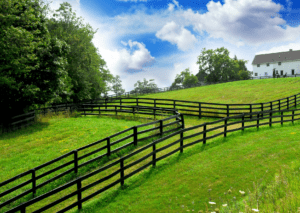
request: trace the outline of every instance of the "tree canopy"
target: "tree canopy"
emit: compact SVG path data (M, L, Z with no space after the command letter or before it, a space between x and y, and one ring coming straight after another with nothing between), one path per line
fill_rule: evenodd
M100 97L101 94L105 94L109 90L108 83L112 81L113 76L105 67L106 63L98 52L98 49L93 45L92 41L93 37L97 30L93 31L92 27L88 24L84 26L79 18L76 18L76 14L73 12L70 3L65 2L60 5L60 8L52 16L60 19L51 18L48 22L47 26L51 36L64 41L70 46L70 52L67 56L68 63L66 69L71 80L72 92L70 96L72 100L77 101L85 99L92 99Z
M112 90L116 95L117 96L118 96L122 95L125 91L122 87L121 81L122 82L119 75L116 75L115 79L114 77L112 81L112 87L111 85Z
M143 81L138 80L137 83L134 84L135 89L130 92L133 93L147 93L157 91L158 89L157 85L154 83L154 79L150 79L148 82L146 79L145 77Z
M56 94L67 93L70 89L69 85L64 84L68 79L68 74L65 68L66 61L65 57L69 51L68 45L63 41L51 37L47 29L46 23L46 19L41 12L42 10L38 1L22 0L2 0L0 3L0 52L1 59L0 74L0 103L5 112L6 118L23 113L29 110L36 104L42 104L54 98Z
M187 87L194 85L198 83L198 81L197 77L190 73L189 67L179 74L176 75L175 79L170 88L170 90L176 89L182 87L180 86Z
M199 71L196 75L200 81L200 77L204 77L206 82L225 82L230 80L234 80L249 79L251 75L249 71L247 71L245 64L248 61L241 60L237 60L236 55L234 59L229 58L229 52L226 48L222 47L215 50L209 50L203 49L201 55L198 56L197 64L199 64Z

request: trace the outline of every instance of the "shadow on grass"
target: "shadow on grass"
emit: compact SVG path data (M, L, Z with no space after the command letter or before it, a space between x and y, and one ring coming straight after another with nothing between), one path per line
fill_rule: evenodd
M155 167L151 167L143 172L126 180L125 181L124 185L110 191L103 192L103 197L98 198L96 201L93 201L89 204L85 204L88 206L83 206L83 209L79 210L73 210L72 213L96 212L95 209L105 208L110 204L118 200L118 196L127 194L129 192L141 186L146 182L152 177L157 174L159 174L168 168L175 165L180 161L188 158L194 155L219 146L225 143L230 141L231 138L238 136L242 136L254 133L255 132L266 131L271 130L275 128L279 128L282 127L278 125L270 127L268 126L263 126L258 129L254 128L248 129L241 131L231 133L225 138L217 138L212 141L205 144L197 144L193 146L186 148L181 154L178 150L178 155L174 155ZM287 123L283 126L289 126L300 125L300 122L295 122L294 124L290 123Z
M2 133L2 129L0 129L0 139L14 138L19 137L24 135L28 135L33 133L42 131L50 125L48 122L34 122L34 123L28 126L20 128L16 130L10 132L6 132Z

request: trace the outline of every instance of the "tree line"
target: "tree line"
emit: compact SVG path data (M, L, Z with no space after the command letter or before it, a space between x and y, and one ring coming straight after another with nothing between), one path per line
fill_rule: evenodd
M179 88L187 88L191 86L200 85L201 82L208 83L213 83L230 81L235 80L247 80L251 78L251 72L247 70L245 63L247 63L247 60L238 60L236 54L232 60L229 56L229 52L226 48L222 47L215 50L207 49L203 48L201 53L198 57L196 64L200 65L199 66L199 70L197 74L193 75L188 68L183 71L179 74L177 74L174 81L170 87L170 91ZM131 93L145 93L157 90L157 85L153 81L155 79L151 79L151 84L148 84L148 82L145 78L143 83L139 81L135 84L135 88Z
M0 69L0 103L3 115L0 123L7 123L12 116L22 114L37 107L48 103L77 102L86 99L93 99L97 98L111 90L111 84L118 81L118 78L113 76L106 67L106 63L98 52L98 49L93 45L92 40L95 32L89 24L84 25L72 10L71 5L66 2L60 4L59 10L53 11L53 18L46 18L50 10L49 3L45 4L42 0L1 0L0 5L0 60L1 64Z
M1 0L0 5L0 81L0 104L5 116L1 121L8 121L12 116L22 114L37 107L50 103L77 102L87 99L93 99L101 97L111 91L118 95L124 94L125 90L122 87L120 76L113 76L106 67L106 63L92 42L93 37L98 29L94 31L89 24L83 25L81 18L77 18L68 2L61 3L59 9L53 11L49 9L49 3L45 4L42 0ZM245 67L245 61L228 58L228 50L221 48L214 51L204 49L198 58L199 70L198 74L194 75L190 73L189 68L177 75L171 87L194 85L200 81L213 82L250 78L250 74ZM138 93L150 92L158 89L152 78L148 82L145 78L144 81L137 81L134 85L135 89L130 93ZM51 11L53 18L46 18Z

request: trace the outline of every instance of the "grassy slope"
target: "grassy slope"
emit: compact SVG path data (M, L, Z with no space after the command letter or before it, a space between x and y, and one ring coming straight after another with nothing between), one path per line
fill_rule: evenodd
M251 103L268 101L284 97L298 93L299 89L298 78L291 78L289 79L268 79L257 81L248 81L208 86L204 87L194 88L178 91L167 92L165 93L142 96L140 97L162 98L166 97L172 99L183 100L202 101L220 103ZM204 122L208 122L210 119L190 119L190 122L186 120L186 126L193 126ZM92 140L95 141L104 138L97 135L96 140ZM78 132L78 130L72 130L70 133ZM274 87L278 92L274 93ZM85 131L83 132L87 133L90 131ZM240 89L236 89L237 86ZM264 96L261 96L263 92ZM94 181L98 179L97 177ZM243 84L247 84L246 86ZM106 137L107 135L103 136Z
M253 181L264 182L268 183L274 176L280 166L287 165L293 168L299 168L300 164L299 158L300 142L300 122L293 126L287 124L282 127L278 125L272 128L266 127L262 128L258 131L254 130L245 130L245 134L237 133L232 133L225 139L221 138L205 146L201 144L195 146L184 150L183 154L175 154L171 157L157 163L157 167L146 171L138 176L125 181L127 188L123 190L117 189L113 191L106 193L99 199L83 205L83 212L100 212L185 212L188 210L197 212L205 209L210 199L217 203L217 207L225 203L229 204L234 200L233 197L241 198L239 190L248 191L253 191ZM300 190L300 184L294 193L296 194L294 210L300 205L299 199L300 194L296 192ZM232 194L225 196L223 193L230 189L232 190ZM251 208L256 208L256 205L252 204ZM212 189L209 195L208 189Z
M4 147L0 152L0 163L1 167L0 182L5 180L18 174L26 171L44 163L58 157L75 149L86 145L133 126L143 124L139 121L127 121L106 117L82 117L78 118L51 119L47 122L43 122L35 124L25 129L22 129L11 133L7 133L0 135L0 146Z
M192 88L179 90L147 95L143 95L138 97L145 98L156 98L181 100L192 101L215 103L234 104L255 103L266 102L271 101L289 96L296 94L300 92L300 78L282 78L278 79L270 79L252 80L233 82Z

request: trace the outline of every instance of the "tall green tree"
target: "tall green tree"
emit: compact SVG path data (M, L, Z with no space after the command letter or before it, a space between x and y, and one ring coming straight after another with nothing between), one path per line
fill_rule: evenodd
M197 64L199 64L199 71L196 76L199 78L199 76L205 76L205 81L208 82L224 82L230 80L239 80L240 76L239 72L240 70L240 64L244 63L241 61L236 61L232 60L229 56L229 52L226 48L222 47L220 48L215 49L217 50L209 50L203 49L201 55L198 56L198 59Z
M0 104L5 116L5 123L11 117L26 112L31 109L36 105L43 104L53 98L60 93L67 93L71 88L67 85L63 83L68 81L68 75L65 69L67 62L65 57L69 51L68 45L64 42L51 37L47 29L45 16L41 12L43 9L37 0L33 1L27 0L2 0L0 3L0 89Z
M72 12L71 4L65 2L60 4L60 8L52 16L56 18L51 18L48 22L47 26L51 36L66 42L70 47L70 52L67 56L68 64L66 69L71 79L72 91L71 100L78 101L85 99L92 99L100 97L101 94L105 94L109 89L108 84L112 81L113 77L110 73L108 69L105 69L106 63L98 52L98 49L93 45L92 40L94 35L97 31L93 31L92 27L88 24L84 25L82 23L81 18L76 18L75 12Z
M120 82L122 82L119 75L115 75L117 76L112 80L112 91L117 95L115 96L119 96L122 95L125 91L126 90L122 88L122 83Z
M190 73L189 67L179 74L176 75L175 79L170 88L170 90L176 89L182 86L187 87L198 83L198 81L197 77Z
M130 92L133 93L147 93L156 91L158 88L156 84L154 83L154 79L150 79L148 82L146 79L145 77L143 81L138 80L137 83L134 84L135 89Z

